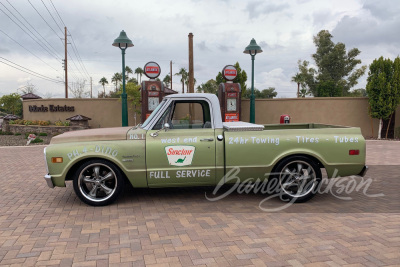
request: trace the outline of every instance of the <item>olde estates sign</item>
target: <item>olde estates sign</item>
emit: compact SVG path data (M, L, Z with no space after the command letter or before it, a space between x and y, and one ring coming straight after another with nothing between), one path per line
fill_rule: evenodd
M70 112L74 112L74 106L70 106L64 105L65 106L55 105L49 105L48 107L43 105L39 106L35 105L29 105L29 111L32 112Z

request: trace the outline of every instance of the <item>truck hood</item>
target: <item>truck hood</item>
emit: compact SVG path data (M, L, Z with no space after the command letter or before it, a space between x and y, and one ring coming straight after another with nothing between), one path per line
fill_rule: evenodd
M72 142L100 141L123 140L127 139L127 131L133 127L116 127L114 128L101 128L85 130L73 131L67 132L59 135L52 138L50 144L56 144Z

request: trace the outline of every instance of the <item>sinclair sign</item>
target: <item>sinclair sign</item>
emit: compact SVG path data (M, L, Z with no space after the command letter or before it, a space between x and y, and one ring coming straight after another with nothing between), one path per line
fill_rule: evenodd
M228 81L233 81L237 76L237 72L236 68L232 65L228 65L223 68L222 73L223 77Z
M161 69L159 65L155 62L149 62L145 64L144 69L144 73L148 78L153 79L157 78L160 74L161 73Z

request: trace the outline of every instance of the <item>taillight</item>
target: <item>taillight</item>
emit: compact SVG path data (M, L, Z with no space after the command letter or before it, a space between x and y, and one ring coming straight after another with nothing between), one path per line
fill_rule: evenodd
M359 155L359 150L349 150L349 155Z

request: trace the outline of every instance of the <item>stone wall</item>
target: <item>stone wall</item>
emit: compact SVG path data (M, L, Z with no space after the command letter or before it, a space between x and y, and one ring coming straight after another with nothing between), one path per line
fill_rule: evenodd
M17 125L3 124L3 131L15 133L23 133L21 134L30 133L46 133L50 135L58 134L70 131L81 130L85 129L84 127L76 126L47 126L31 125L27 126L23 125Z

